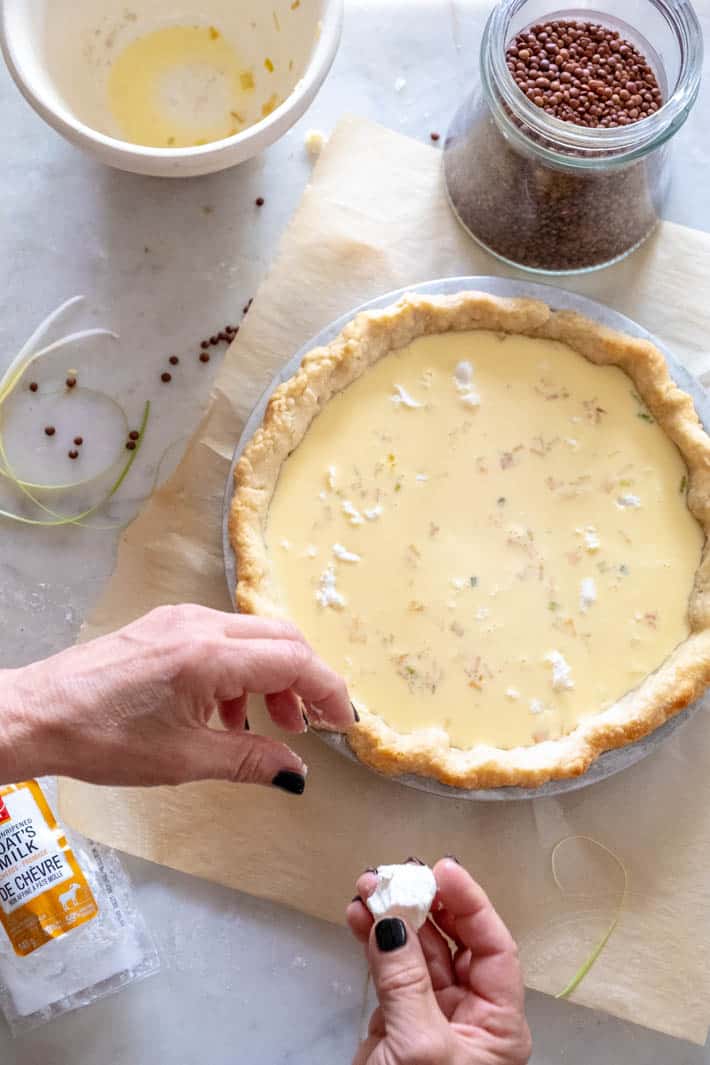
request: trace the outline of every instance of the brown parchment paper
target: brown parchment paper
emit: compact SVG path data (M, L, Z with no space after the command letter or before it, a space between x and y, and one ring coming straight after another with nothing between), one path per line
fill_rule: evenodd
M406 789L342 759L311 735L293 741L311 767L306 794L300 800L264 789L210 783L158 790L100 789L67 780L61 787L61 815L83 833L135 855L284 903L330 921L340 922L356 876L364 867L417 855L430 862L447 852L455 854L480 878L519 941L529 986L554 994L564 986L608 927L620 900L621 871L609 857L588 843L569 844L559 857L565 897L552 879L551 852L557 841L574 834L594 837L620 856L631 877L619 924L602 956L574 995L575 1001L702 1044L710 1021L710 728L703 711L655 754L621 775L560 800L487 805L441 799ZM123 535L115 575L86 626L84 639L111 630L161 603L195 601L229 611L223 567L221 533L223 495L233 450L248 414L279 366L328 322L368 298L408 284L445 275L502 273L501 266L467 239L451 215L443 193L439 151L361 120L348 118L340 124L319 161L301 205L284 236L277 258L220 370L211 407L174 475ZM710 362L706 349L710 320L705 294L710 276L710 236L666 223L647 244L624 264L566 284L624 311L663 338L690 369L700 374ZM273 732L260 707L251 707L252 726Z

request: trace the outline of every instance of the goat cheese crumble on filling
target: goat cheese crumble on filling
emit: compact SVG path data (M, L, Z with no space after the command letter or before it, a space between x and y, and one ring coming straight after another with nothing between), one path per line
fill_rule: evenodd
M545 657L545 661L552 666L552 686L555 691L562 691L574 688L574 684L571 667L563 655L557 650L551 650Z
M590 577L586 577L581 581L580 588L580 609L582 613L586 613L590 607L597 601L597 592L595 580Z

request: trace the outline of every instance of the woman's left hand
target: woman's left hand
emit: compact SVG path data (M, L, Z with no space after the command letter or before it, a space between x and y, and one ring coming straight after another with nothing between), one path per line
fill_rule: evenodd
M530 1035L524 1012L524 992L516 944L481 887L456 861L446 858L433 867L438 888L431 915L417 935L404 921L390 916L375 923L363 901L375 890L376 878L370 871L362 875L357 884L359 895L348 908L347 917L352 933L364 944L380 1005L371 1018L368 1035L355 1057L354 1065L527 1065L531 1049ZM453 955L447 940L454 944Z

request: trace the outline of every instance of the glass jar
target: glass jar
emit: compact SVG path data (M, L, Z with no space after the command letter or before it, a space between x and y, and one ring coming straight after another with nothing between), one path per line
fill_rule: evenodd
M669 156L671 139L684 123L697 97L702 69L702 35L698 19L688 0L623 0L624 20L613 13L620 3L577 0L572 11L551 11L549 0L502 0L491 14L484 31L480 55L480 83L455 115L445 141L444 168L447 190L453 210L466 230L490 252L512 265L540 273L561 274L592 270L622 259L647 238L660 218L669 186ZM617 32L642 52L655 73L664 103L653 115L630 124L607 128L587 128L557 119L532 102L517 85L506 63L506 50L518 33L542 21L581 20L600 23Z

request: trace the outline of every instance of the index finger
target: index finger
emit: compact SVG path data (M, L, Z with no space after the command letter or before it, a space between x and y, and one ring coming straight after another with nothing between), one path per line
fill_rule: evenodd
M343 730L351 728L354 722L354 716L344 680L314 653L309 645L299 639L272 639L259 637L242 640L226 637L219 644L219 689L216 694L219 699L235 698L242 691L267 695L292 689L308 706L316 708L319 723Z
M462 867L452 860L446 859L437 863L434 872L438 887L438 896L447 917L445 932L453 937L460 947L469 951L471 956L469 974L472 989L482 997L502 1005L519 1005L523 997L522 979L515 941L484 891Z

